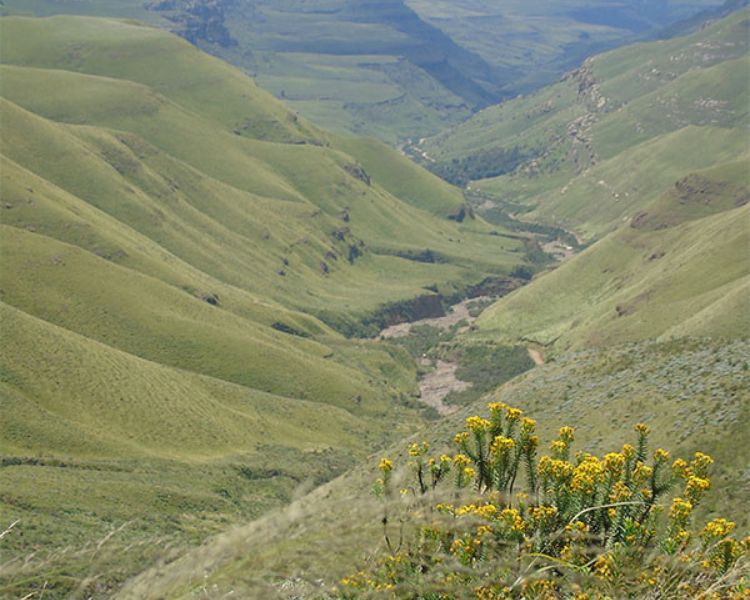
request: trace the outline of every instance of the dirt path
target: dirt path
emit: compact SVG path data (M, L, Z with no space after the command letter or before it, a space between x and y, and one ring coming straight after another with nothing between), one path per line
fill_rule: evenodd
M470 388L473 384L458 380L456 376L457 363L438 360L436 366L435 370L427 374L420 382L420 400L424 403L436 409L440 415L447 415L456 411L458 407L444 404L445 397L452 391L462 391Z
M537 366L541 366L545 364L544 357L540 351L531 347L528 347L527 350L529 356L535 364Z

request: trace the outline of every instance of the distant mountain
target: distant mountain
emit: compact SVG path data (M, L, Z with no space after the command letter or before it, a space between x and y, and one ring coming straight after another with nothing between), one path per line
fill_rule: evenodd
M477 53L502 74L501 89L506 97L528 93L557 79L559 75L592 54L639 39L706 8L714 8L721 0L677 2L671 0L645 1L595 0L591 2L579 2L568 0L528 0L523 2L503 0L406 0L408 4L426 21L444 31L460 45Z
M412 0L293 0L285 2L266 0L126 0L102 3L82 3L75 0L40 0L31 4L22 0L6 0L4 14L32 13L42 15L67 13L137 18L174 31L189 41L253 74L260 84L317 124L335 130L373 135L394 144L436 133L469 117L475 110L546 84L592 53L649 35L679 19L716 4L718 0L671 1L627 3L612 0L532 2Z

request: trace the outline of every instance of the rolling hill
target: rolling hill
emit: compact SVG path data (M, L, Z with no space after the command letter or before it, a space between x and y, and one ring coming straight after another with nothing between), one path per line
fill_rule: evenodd
M424 163L449 179L468 184L481 197L507 204L510 211L524 214L524 218L566 227L587 241L606 233L662 194L683 175L740 157L747 147L741 126L747 121L747 9L740 10L690 35L660 41L633 45L590 58L556 84L528 97L518 98L483 111L465 123L427 141L417 148L428 157Z
M442 311L442 296L460 295L485 280L501 280L525 258L524 240L497 235L499 229L465 213L463 194L383 145L329 135L291 112L239 71L163 30L128 21L88 17L6 18L0 20L2 92L0 270L3 352L0 373L1 522L20 521L3 548L0 595L16 593L6 574L36 552L22 584L36 590L59 568L66 573L46 593L64 597L78 590L91 561L89 553L70 555L64 550L118 532L122 552L98 572L94 586L104 595L166 545L182 548L237 520L251 518L288 501L296 488L319 484L353 464L369 450L412 430L426 417L415 398L417 369L404 350L343 334L369 334L390 321Z

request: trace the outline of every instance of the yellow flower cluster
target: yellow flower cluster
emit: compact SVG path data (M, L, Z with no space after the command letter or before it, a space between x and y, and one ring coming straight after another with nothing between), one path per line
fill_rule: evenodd
M497 513L497 507L492 504L477 505L473 504L470 504L459 507L456 511L456 515L460 516L468 514L473 514L486 519L492 519Z
M682 522L685 522L689 517L693 509L693 504L689 501L676 496L673 500L669 515L671 519Z
M604 456L602 461L603 467L612 478L618 478L621 476L625 463L625 456L620 453L609 453Z
M574 440L574 433L575 431L573 427L567 426L562 426L559 431L559 436L561 440L569 444Z
M481 586L474 589L474 595L477 600L504 600L512 598L512 592L509 587L487 586Z
M507 452L511 450L515 447L515 442L512 438L508 438L503 436L496 436L493 441L490 447L492 453L497 454L501 454Z
M450 547L451 554L456 555L462 554L464 558L470 558L476 555L481 546L481 540L476 538L458 538L453 541Z
M466 429L453 438L459 446L455 454L429 457L426 441L408 446L424 494L423 467L428 464L432 491L453 465L459 489L476 483L476 498L464 504L437 503L430 527L421 527L416 552L407 551L405 564L384 557L378 570L341 581L371 594L373 590L409 591L415 570L425 564L439 566L439 581L450 584L449 591L465 598L473 592L479 600L505 600L512 593L488 577L496 565L496 552L505 552L511 542L522 557L544 554L567 562L589 574L585 586L556 579L548 585L543 578L529 578L511 592L539 600L556 597L603 599L615 583L634 587L635 595L650 587L658 591L668 575L663 566L678 561L698 594L707 589L703 582L723 576L750 547L750 539L741 542L730 536L736 524L721 517L708 522L698 536L690 521L702 496L711 486L709 473L713 458L698 451L692 461L675 460L669 473L670 453L658 447L646 465L645 450L649 428L641 423L635 426L639 441L599 457L581 451L570 458L575 432L572 427L562 427L549 455L536 460L536 422L514 407L498 402L489 404L490 417L471 416L466 419ZM684 480L684 492L664 507L664 495L676 475ZM522 499L514 494L512 481L524 475L519 468L526 470L529 496ZM658 558L633 570L630 551L643 558L645 549ZM378 465L383 474L380 484L385 488L394 464L384 457ZM669 506L669 519L665 529L659 516ZM605 511L598 509L611 502Z
M652 477L653 473L653 468L644 464L639 462L634 470L633 475L633 479L636 485L637 485L648 480Z
M506 418L510 421L519 421L522 415L522 411L516 408L508 407L506 410Z
M609 496L609 500L612 502L621 502L629 500L632 496L632 492L627 485L620 481L619 481L614 484L611 490ZM613 508L609 510L616 510Z
M707 523L701 533L701 536L707 541L725 538L734 529L736 524L723 518L718 518Z
M605 474L602 464L597 457L591 455L587 455L580 464L575 467L570 486L573 491L587 493L593 492L597 484L603 481Z
M458 454L453 457L453 464L460 467L465 467L471 464L471 459L467 456L463 454Z
M708 468L714 462L713 458L708 455L701 452L695 452L694 459L691 464L692 473L698 475L703 475L707 472Z
M566 442L562 440L553 440L550 445L550 450L558 456L563 454L567 450L568 446Z
M539 460L538 471L540 475L549 477L560 482L568 480L573 475L574 469L573 465L566 461L552 458L548 456L544 456Z
M466 426L468 430L475 434L480 434L490 429L491 425L490 421L486 419L476 416L471 416L466 419Z
M597 576L608 580L613 578L614 574L614 559L611 554L606 553L599 556L594 563L594 571Z
M687 462L683 458L679 458L674 461L672 467L673 471L678 475L684 478L688 477L690 472L690 468Z
M464 431L465 432L460 432L455 435L454 437L454 441L457 445L461 445L467 442L469 435L469 433Z
M502 412L507 408L507 404L500 402L494 402L486 404L491 416L501 416Z
M710 488L710 480L706 478L698 477L694 475L690 475L686 483L685 494L693 503L697 503L705 491Z
M526 530L526 525L517 509L511 508L506 508L499 514L499 519L507 524L514 533L522 533Z
M380 461L378 465L379 470L386 474L392 471L393 467L393 462L389 458L384 457Z
M624 444L623 446L622 453L626 459L632 459L634 458L636 454L636 450L635 449L632 445L628 444Z
M539 506L537 507L532 507L529 512L531 518L535 525L540 529L548 528L555 523L558 515L558 509L554 506Z
M414 457L422 456L428 452L429 448L429 442L424 441L420 443L413 442L410 446L408 452L409 456Z

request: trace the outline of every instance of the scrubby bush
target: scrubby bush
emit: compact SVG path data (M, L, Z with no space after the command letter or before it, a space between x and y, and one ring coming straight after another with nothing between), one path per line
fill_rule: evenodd
M518 599L693 598L750 598L748 564L750 537L740 541L731 536L735 524L719 517L699 527L692 515L711 484L709 474L713 459L698 451L691 460L673 459L665 449L648 450L649 427L637 424L635 443L600 457L584 452L573 453L574 428L562 427L546 454L538 458L539 441L534 420L524 416L520 410L498 403L490 403L488 418L473 416L466 419L466 430L455 435L456 453L431 456L428 443L413 444L409 450L408 479L400 494L410 500L406 520L414 531L405 543L402 530L397 545L389 537L387 513L383 520L388 552L376 558L367 568L342 580L338 590L339 598L350 599L377 596L404 599L447 600L469 598L483 600ZM394 506L394 463L386 457L379 464L381 475L373 490L384 498L386 507Z

